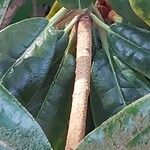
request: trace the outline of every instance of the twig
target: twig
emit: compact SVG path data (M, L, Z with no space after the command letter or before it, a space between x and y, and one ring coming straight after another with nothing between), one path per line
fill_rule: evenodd
M76 12L78 11L72 10L66 14L63 18L56 23L55 27L58 29L60 29L64 27L66 23L67 24L69 21L70 23L70 19L71 20L78 14L80 13Z
M69 11L69 10L63 7L49 20L49 24L54 25L66 15Z
M90 89L90 75L91 71L92 43L91 25L91 21L89 15L85 15L80 18L78 26L77 37L77 47L76 66L76 73L74 89L73 96L72 107L70 117L69 127L68 132L67 141L65 149L68 150L75 149L84 137L85 135L86 122L87 110L88 100Z
M66 27L64 30L64 32L68 33L78 21L78 20L80 16L79 14L75 16Z
M19 7L21 7L24 1L25 0L14 0L9 6L6 12L1 25L0 28L1 29L2 29L8 25L9 25L9 24L13 18L15 14Z

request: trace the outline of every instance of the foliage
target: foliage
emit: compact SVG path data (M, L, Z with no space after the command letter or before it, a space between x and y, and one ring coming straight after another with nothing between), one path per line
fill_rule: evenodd
M40 17L27 19L33 12L33 8L30 1L26 0L23 6L17 12L12 22L17 22L7 27L0 31L0 119L0 149L7 148L27 149L48 150L52 149L51 144L54 149L59 150L64 149L65 145L71 108L73 88L74 84L76 61L76 53L74 50L76 47L76 35L71 39L70 29L72 24L72 19L68 14L74 12L79 15L83 15L87 12L93 21L92 28L92 35L93 45L91 76L90 106L92 110L93 119L92 123L87 120L87 125L94 123L97 128L84 139L78 149L116 149L116 147L133 149L138 147L142 148L148 146L149 137L150 89L150 73L149 69L150 63L150 32L149 28L145 23L150 18L145 18L139 13L139 9L134 9L132 3L127 0L108 1L112 8L125 18L123 22L109 25L105 24L104 21L100 21L101 16L93 6L96 1L88 0L76 0L71 1L67 0L59 0L54 3L61 8L60 4L68 9L63 8L57 13L58 9L47 19ZM9 6L9 0L6 1L0 0L0 24ZM37 6L43 6L46 4L52 5L54 1L46 0L37 0ZM139 7L148 15L148 9L143 2ZM97 20L91 17L94 11ZM104 28L108 34L103 33ZM137 27L140 23L141 28ZM120 10L120 5L123 6ZM139 15L142 19L136 16Z
M114 0L116 1L112 0L107 0L108 4L118 13L125 19L125 21L131 22L132 24L137 26L144 27L148 28L144 22L139 18L133 10L131 6L130 5L129 0Z
M116 115L112 117L105 122L99 127L97 128L86 137L85 138L81 143L78 148L78 150L86 150L88 149L93 150L97 149L106 150L113 149L111 150L122 149L148 149L149 147L148 139L150 136L150 128L149 124L150 112L150 94L148 94L137 101L131 104L121 111Z
M0 137L1 141L0 146L1 149L26 149L28 146L28 149L34 149L49 150L52 148L51 147L47 139L42 130L38 124L33 118L20 104L10 92L5 89L1 84L0 86L0 105L1 103L0 112L0 119L1 117L0 126Z
M140 1L133 0L129 0L131 6L135 13L146 23L150 26L150 14L149 16L150 12L150 8L149 10L150 2L150 1L144 0L138 0Z
M86 8L90 6L95 0L85 0L87 1L83 0L69 0L71 1L65 0L58 0L59 3L63 6L67 8L81 8L79 7L84 8Z

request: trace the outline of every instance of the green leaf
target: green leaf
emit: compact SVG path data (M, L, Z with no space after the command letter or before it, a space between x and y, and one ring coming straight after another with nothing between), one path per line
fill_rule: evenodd
M0 0L0 26L1 26L3 19L7 9L10 2L10 0Z
M24 0L23 4L21 4L23 5L19 7L16 12L15 15L12 20L11 23L15 23L20 21L24 19L26 19L32 17L33 17L33 5L32 0Z
M150 26L150 1L148 0L129 0L131 6L134 11L137 15L138 16L146 23Z
M1 80L2 84L16 97L21 101L24 106L26 103L34 93L39 87L39 86L43 81L45 76L48 72L49 68L52 67L54 55L55 53L55 48L57 32L53 29L49 29L49 32L48 30L44 30L44 32L28 47L21 57L19 57L17 61L11 66L3 76Z
M54 149L64 149L67 130L71 105L71 101L73 88L74 75L75 69L75 61L74 57L70 54L67 54L63 62L62 67L60 64L60 67L56 75L54 80L49 89L48 93L36 118L38 122L41 126L51 143Z
M49 6L51 7L54 2L54 0L34 0L35 2L34 7L33 5L33 1L31 0L24 0L23 5L17 9L17 10L14 17L13 18L11 23L15 23L24 19L25 19L37 16L43 16L47 14L45 13L49 10ZM34 14L33 6L35 9L36 7L36 13Z
M63 7L68 8L77 8L77 9L81 7L82 9L85 8L89 7L91 4L95 2L95 0L58 0L58 1Z
M27 103L36 91L40 87L44 80L49 70L53 68L53 65L56 59L56 45L60 43L58 43L60 37L59 32L50 27L48 23L45 19L37 18L39 19L30 19L11 26L7 28L1 32L2 43L1 47L2 50L0 64L2 69L1 74L2 75L1 79L1 83L16 97L21 101L23 105L26 105ZM6 43L6 37L8 42ZM22 27L24 29L21 31ZM60 30L61 34L62 36L62 32Z
M42 85L36 92L32 97L29 102L26 106L27 110L35 117L37 116L38 112L39 111L46 96L48 92L49 88L52 83L59 67L61 61L64 54L64 50L65 50L68 44L69 38L68 40L68 35L64 34L64 31L59 31L59 35L60 37L57 43L55 52L54 61L55 59L52 69L50 69Z
M38 124L32 117L8 91L1 85L0 86L0 133L0 149L3 150L16 149L21 150L25 149L48 150L52 149L51 146L48 141L42 130Z
M119 58L125 63L145 76L150 79L150 68L149 70L150 62L150 31L144 30L140 28L135 27L130 25L124 24L120 24L118 23L113 25L110 27L111 31L113 31L108 33L108 38L109 42L112 47L112 49L115 54Z
M97 128L86 137L85 138L81 143L77 149L80 150L88 150L86 149L95 150L110 150L123 149L127 150L132 149L132 150L143 149L149 149L150 138L150 94L148 94L131 104L114 116L109 119L105 122L99 127Z
M47 3L51 5L53 4L55 0L36 0L37 2L37 4L42 4L43 5Z
M94 26L92 28L92 49L93 59L94 57L97 52L97 50L101 49L102 48L102 44L100 38L98 29Z
M92 110L95 126L98 126L104 121L119 111L127 105L139 98L150 92L150 86L148 81L142 76L123 63L115 56L111 55L109 60L108 57L104 51L105 50L100 50L96 55L93 62L92 72L91 91L91 102ZM110 53L112 50L110 46L110 48Z
M23 55L26 50L39 35L40 37L40 34L47 25L48 23L48 21L44 19L40 18L36 19L28 19L14 24L8 27L7 27L0 32L0 72L0 78L2 78L2 77L7 71L17 60L22 55Z

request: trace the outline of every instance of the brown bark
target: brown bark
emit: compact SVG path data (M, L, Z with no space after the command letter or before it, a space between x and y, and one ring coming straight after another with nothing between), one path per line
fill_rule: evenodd
M77 47L76 66L76 73L74 89L73 96L72 107L70 117L69 127L68 132L66 145L65 149L68 150L74 150L85 136L86 121L87 111L88 100L90 89L90 80L91 68L92 48L92 42L91 25L91 21L89 15L85 15L80 18L78 25L77 38Z
M71 11L65 15L62 19L57 22L55 26L57 29L61 29L62 28L71 21L74 17L78 15L78 12L73 10Z

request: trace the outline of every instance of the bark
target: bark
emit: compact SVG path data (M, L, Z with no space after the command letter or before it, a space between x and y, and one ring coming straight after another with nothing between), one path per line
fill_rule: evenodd
M76 73L74 89L73 96L72 107L70 117L69 127L68 132L66 145L65 149L68 150L74 150L85 136L86 121L87 111L88 100L90 89L90 80L91 68L92 48L92 42L91 25L91 21L89 15L85 15L80 18L78 25L77 34L77 45L76 64Z

